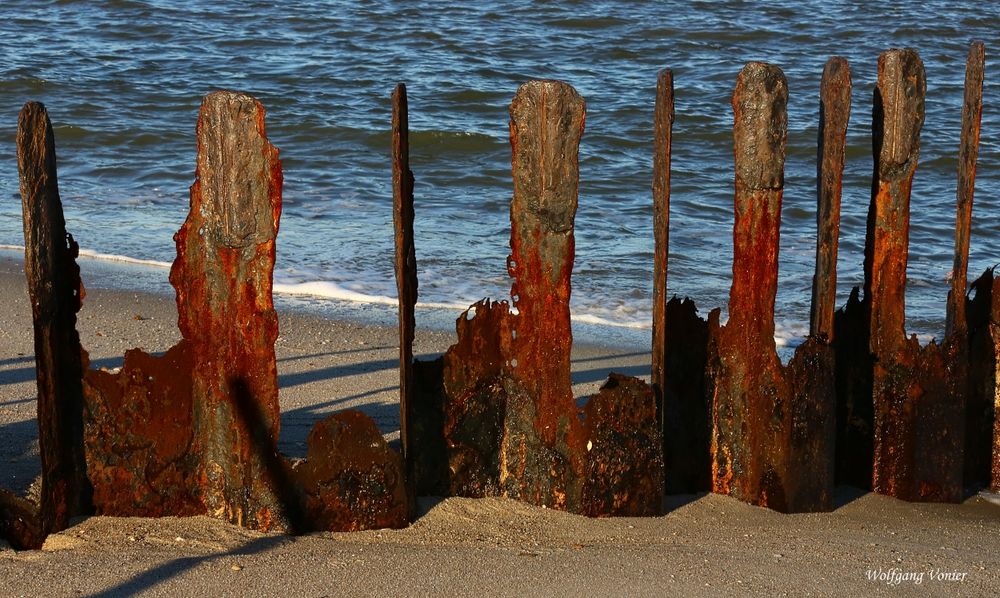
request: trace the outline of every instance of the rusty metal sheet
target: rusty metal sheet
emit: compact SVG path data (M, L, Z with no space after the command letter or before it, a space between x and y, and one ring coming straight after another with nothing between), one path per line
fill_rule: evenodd
M264 135L264 109L256 99L244 94L220 90L205 97L200 110L197 128L197 167L187 220L176 234L177 256L169 276L177 292L179 327L192 352L194 427L203 463L202 498L209 513L244 526L266 530L275 525L282 528L283 510L276 496L265 463L275 454L280 419L274 346L278 331L271 293L276 236L281 207L281 167L277 152Z
M447 443L450 495L477 497L506 494L500 478L505 474L502 452L509 429L525 422L508 422L508 390L524 395L523 389L514 389L514 382L509 370L512 358L513 325L508 303L482 300L471 307L457 319L457 343L449 348L443 359L443 388L445 399L443 433Z
M654 116L654 144L652 189L653 201L654 255L651 372L651 381L657 401L657 417L662 429L664 420L663 405L667 371L667 306L668 302L667 285L669 242L669 217L672 126L674 119L673 75L671 70L663 69L658 75Z
M908 242L910 189L919 153L919 134L923 123L926 86L923 64L914 50L889 50L880 56L873 114L873 145L876 163L866 245L865 276L869 330L869 349L875 361L872 375L874 412L872 490L906 500L937 501L959 501L962 493L962 454L964 447L965 368L952 376L949 352L932 342L922 348L914 337L906 338L904 307Z
M84 292L77 265L78 245L67 231L58 190L54 137L46 109L41 103L29 102L21 110L18 121L16 144L25 237L25 271L32 310L38 399L39 442L42 476L37 525L13 524L19 529L37 528L39 533L11 538L13 544L30 545L43 541L46 534L67 528L70 517L89 511L91 487L87 479L83 445L83 355L76 327L76 315L82 303ZM24 520L23 504L11 502L19 520Z
M412 347L415 329L415 317L414 310L417 299L418 287L413 227L414 217L413 174L409 168L408 109L406 87L400 82L392 94L392 161L393 215L395 242L395 272L398 298L400 402L400 440L408 484L410 505L415 506L412 491L415 486L415 461L410 413L412 409L414 368Z
M200 499L199 481L200 459L195 449L192 396L192 353L187 341L181 341L160 357L152 356L138 349L127 351L121 371L87 370L85 377L85 437L89 477L94 487L93 499L96 513L101 515L158 517L202 514L206 510Z
M662 400L665 473L665 490L667 494L688 494L711 490L711 450L712 404L705 385L705 376L708 348L708 323L697 314L697 309L693 300L674 297L666 305L665 385Z
M663 443L656 416L656 401L651 387L640 379L612 373L597 395L591 398L583 409L587 444L587 473L583 488L582 513L591 516L656 516L662 513L664 475Z
M711 312L709 322L710 347L709 370L713 400L712 472L713 490L753 504L787 512L829 510L832 493L833 434L832 351L816 339L802 347L786 370L777 356L774 338L774 308L778 269L778 251L787 115L787 85L781 69L764 63L749 63L740 73L733 96L736 173L733 280L729 304L729 322L720 327L718 310Z
M837 280L836 270L838 251L841 196L845 156L846 134L850 115L852 83L848 62L842 57L832 57L826 62L821 81L819 123L819 160L817 164L817 226L816 271L813 281L810 326L810 335L831 342L833 338Z
M409 519L409 508L404 479L402 457L389 447L375 423L360 411L348 410L330 416L316 424L307 438L307 460L294 465L290 475L303 499L302 509L309 529L328 531L355 531L367 529L396 528L405 526Z

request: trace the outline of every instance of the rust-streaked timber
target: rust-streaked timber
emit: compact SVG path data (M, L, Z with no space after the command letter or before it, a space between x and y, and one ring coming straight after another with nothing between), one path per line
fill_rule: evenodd
M271 292L276 237L281 209L281 167L277 151L265 137L263 105L246 94L222 91L206 95L200 110L197 128L197 168L187 220L175 236L177 255L169 277L176 290L180 329L192 352L194 427L202 459L202 499L210 514L241 525L264 530L288 526L266 463L275 456L280 423L274 345L278 332Z
M671 142L674 113L673 77L672 70L663 69L658 75L654 116L654 145L652 190L653 196L653 208L654 250L651 381L657 401L657 417L662 429L664 413L664 391L666 387L667 355L667 276L668 272Z
M582 513L591 516L655 516L661 514L664 480L663 443L656 416L656 401L650 386L636 378L612 373L597 395L591 398L584 408L585 433L587 438L588 466L583 490Z
M836 272L838 249L841 195L845 157L846 134L850 115L852 82L848 62L842 57L832 57L826 62L821 80L817 169L817 230L816 269L813 281L810 332L812 336L831 342L833 338L837 280Z
M511 206L511 255L508 259L508 271L515 280L510 294L518 314L513 327L514 358L510 370L513 380L534 399L533 404L513 411L526 419L508 418L506 456L499 478L508 495L536 504L565 509L578 506L585 464L583 430L576 413L570 379L570 351L572 343L570 320L570 279L575 252L573 228L578 196L578 149L584 127L585 109L584 99L568 84L555 81L531 81L521 86L510 106L510 134L514 191Z
M869 350L873 357L873 455L872 490L906 500L935 501L958 501L962 493L962 454L964 443L965 366L947 365L954 353L932 342L922 348L916 338L905 336L905 292L908 243L910 190L919 155L919 136L924 117L925 73L919 57L914 50L890 50L880 55L873 113L873 146L875 161L865 258L865 301L867 309Z
M787 432L787 423L775 398L788 395L775 349L773 312L777 283L779 229L787 119L787 85L781 69L764 63L749 63L740 73L733 96L736 179L733 278L729 303L729 321L723 328L714 330L710 319L710 335L718 337L718 363L714 364L713 490L758 505L786 510L787 501L784 490L785 452L774 452ZM778 421L770 421L777 412Z
M392 94L392 159L393 215L395 239L395 272L398 299L400 402L400 440L407 481L406 487L410 492L408 499L411 506L415 506L413 491L415 487L413 438L411 430L411 414L413 407L413 345L415 326L414 310L417 299L418 287L413 227L414 217L413 175L409 167L408 110L406 87L400 82Z
M718 310L709 317L709 372L713 402L712 469L713 491L730 495L750 503L788 512L829 510L832 496L833 373L832 349L814 338L801 347L787 368L781 367L774 340L774 304L777 285L779 237L787 118L787 85L781 69L764 63L749 63L740 73L733 96L736 173L733 280L729 304L729 322L720 327Z
M51 124L44 105L29 101L19 114L16 145L23 213L25 248L25 270L32 309L38 400L39 445L42 469L42 480L37 528L38 532L34 537L12 538L13 544L41 542L47 534L67 528L71 516L84 513L89 509L91 488L86 476L83 437L83 353L76 328L76 314L81 307L84 291L76 261L78 245L67 231L58 190L55 147Z

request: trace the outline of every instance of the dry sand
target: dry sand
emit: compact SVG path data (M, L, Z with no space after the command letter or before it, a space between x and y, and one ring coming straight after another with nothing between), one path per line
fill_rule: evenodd
M77 520L72 528L50 537L42 551L17 552L0 546L0 596L156 595L187 596L463 595L862 595L997 595L1000 591L1000 507L975 496L961 505L912 504L841 487L834 513L785 516L717 495L669 497L667 515L656 518L589 519L500 499L421 499L421 516L407 529L290 537L250 532L206 517L150 519L94 517ZM283 313L277 351L282 410L281 451L302 456L308 429L328 412L357 407L374 418L389 439L399 438L395 328L327 320L301 312ZM23 493L38 473L33 353L29 310L20 262L2 257L0 267L0 447L0 484ZM173 297L90 288L77 328L96 366L117 367L126 348L164 351L178 339ZM648 373L649 353L578 345L573 352L574 388L578 396L592 395L611 369L638 376ZM417 355L435 355L453 342L453 333L421 330L415 348ZM86 282L90 266L82 261Z

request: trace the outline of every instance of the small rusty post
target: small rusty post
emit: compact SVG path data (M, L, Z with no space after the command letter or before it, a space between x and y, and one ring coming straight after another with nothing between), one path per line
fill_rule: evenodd
M249 95L221 90L207 95L201 106L197 128L197 168L187 220L175 236L178 256L169 277L176 290L180 330L193 355L194 430L202 455L203 501L209 514L248 527L264 530L290 525L272 486L276 472L266 464L275 460L280 418L274 345L279 330L271 295L276 236L281 209L282 172L277 150L265 137L263 105Z
M967 56L957 179L955 241L951 286L948 296L946 321L945 348L952 365L949 371L957 384L963 384L966 390L965 433L963 485L967 487L979 483L989 483L990 458L993 430L993 392L984 388L982 381L970 376L986 374L979 365L971 362L982 352L972 353L981 341L970 336L969 316L967 312L968 260L976 169L981 125L985 51L982 42L972 42ZM980 334L989 335L988 326L983 325ZM983 318L981 324L986 324L989 319Z
M788 434L787 423L774 399L787 394L775 348L773 313L777 284L779 233L787 120L787 83L779 67L752 61L740 72L732 99L734 114L734 150L736 165L733 278L729 303L729 322L719 331L717 315L710 319L710 334L718 337L718 363L714 366L713 492L728 494L753 504L784 510L787 504L782 476L785 472L784 451L774 450ZM771 422L774 412L780 415L777 422Z
M836 307L837 267L841 197L845 154L846 135L850 114L852 85L849 66L846 58L832 57L827 61L821 80L817 170L817 228L816 269L813 281L810 335L829 343L833 341L834 327L834 315Z
M948 297L946 324L946 337L957 333L964 344L967 334L965 310L966 304L968 261L972 210L981 123L985 51L982 42L974 42L970 47L967 57L959 157L957 191L957 211L955 233L955 250L950 293Z
M582 426L576 415L570 379L570 353L572 342L570 319L570 280L575 251L573 229L578 197L578 152L585 121L585 100L569 85L556 81L531 81L521 86L510 106L510 134L514 191L511 207L511 255L508 259L508 271L515 280L511 293L518 314L515 320L511 374L535 404L514 410L531 421L509 422L518 432L510 439L500 480L510 496L536 504L574 510L580 501L585 451Z
M19 115L17 135L17 152L24 223L25 251L25 269L32 308L37 375L39 440L42 466L42 482L40 508L41 540L49 533L66 529L71 516L87 512L90 504L90 485L86 475L83 438L83 355L76 327L76 314L81 306L84 292L77 264L78 246L66 229L57 183L55 144L51 126L45 107L38 102L28 102Z
M669 242L669 225L671 142L674 113L673 77L671 69L663 69L658 75L654 116L654 146L652 191L653 197L654 259L653 286L652 350L651 383L657 400L657 420L662 430L664 418L664 392L666 387L667 347L666 331L668 294L667 288Z
M413 175L409 167L408 121L408 104L405 84L399 83L392 95L392 159L393 217L395 236L395 274L397 286L399 329L400 421L400 438L406 478L407 497L411 508L415 508L415 461L412 432L410 428L411 414L413 407L413 344L415 329L415 317L414 310L417 299L418 287L413 226L414 214Z

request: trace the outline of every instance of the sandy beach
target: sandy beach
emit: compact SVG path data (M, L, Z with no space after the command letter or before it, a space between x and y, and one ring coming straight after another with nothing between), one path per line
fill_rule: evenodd
M179 596L465 595L716 595L720 594L817 595L988 595L1000 592L1000 507L976 496L959 505L909 503L841 487L834 513L786 516L717 495L667 497L668 514L655 518L589 519L500 499L420 498L420 517L407 529L292 537L248 531L206 517L151 519L95 517L79 519L69 530L50 536L42 551L15 552L5 545L0 550L0 595L21 596ZM279 310L281 334L276 346L282 407L280 450L290 456L303 456L310 426L330 412L356 407L373 418L390 441L398 439L397 335L394 327L324 319L300 310ZM30 313L20 261L2 257L0 267L0 373L0 482L6 488L25 493L38 473L34 369ZM85 259L80 263L89 290L77 326L95 367L117 368L129 347L163 352L178 340L173 296L102 289L88 275L90 267ZM578 345L573 349L574 389L579 398L593 394L610 371L648 375L648 351ZM454 333L418 329L415 354L435 356L453 342Z

